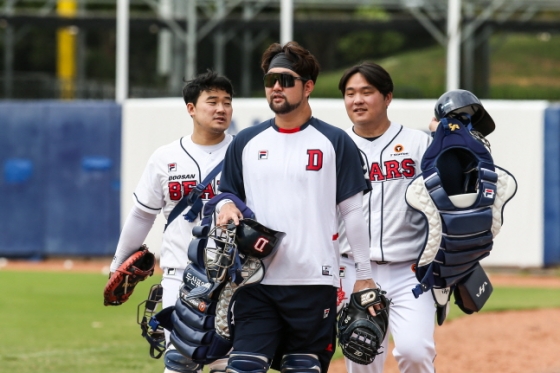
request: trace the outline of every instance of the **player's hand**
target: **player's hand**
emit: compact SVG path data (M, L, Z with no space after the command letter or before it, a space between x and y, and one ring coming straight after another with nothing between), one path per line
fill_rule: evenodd
M243 218L243 216L241 212L232 201L228 203L224 204L221 208L217 218L217 225L227 225L232 221L236 226L239 225L239 220Z
M429 129L431 132L435 132L437 128L438 124L439 126L439 121L434 117L433 117L429 125Z
M359 291L367 289L373 289L377 288L377 286L373 279L369 279L365 280L356 280L355 285L354 283L353 293L359 292ZM368 307L368 310L372 316L376 316L376 309L380 309L383 307L379 304Z

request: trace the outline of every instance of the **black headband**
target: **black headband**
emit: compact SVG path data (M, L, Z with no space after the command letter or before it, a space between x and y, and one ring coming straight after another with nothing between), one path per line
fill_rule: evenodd
M277 54L271 59L268 70L269 71L273 68L277 67L286 68L297 73L301 75L303 79L311 80L311 77L307 75L302 75L294 69L294 63L289 59L285 53L281 52Z
M281 53L276 54L272 59L269 65L269 70L276 67L286 68L291 70L295 72L295 71L293 67L293 62L287 57L285 53L281 52Z

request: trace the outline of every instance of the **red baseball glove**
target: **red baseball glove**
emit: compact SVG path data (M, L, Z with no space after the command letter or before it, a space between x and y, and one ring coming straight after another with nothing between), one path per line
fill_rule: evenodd
M128 300L137 284L153 274L155 263L155 255L149 251L146 245L143 245L124 262L120 266L111 276L104 289L104 306L117 306L122 304Z

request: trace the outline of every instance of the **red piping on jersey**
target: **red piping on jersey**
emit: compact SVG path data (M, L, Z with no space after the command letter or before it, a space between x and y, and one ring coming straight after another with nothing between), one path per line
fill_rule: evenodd
M333 235L332 239L333 241L338 239L339 235L338 233L337 233Z
M301 127L299 127L291 129L286 129L278 127L278 131L281 133L295 133L300 131L301 129Z

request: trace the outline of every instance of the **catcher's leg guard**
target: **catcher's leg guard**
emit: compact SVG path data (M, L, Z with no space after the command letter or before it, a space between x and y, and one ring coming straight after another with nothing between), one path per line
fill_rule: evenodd
M228 364L226 368L226 373L265 373L269 368L269 359L265 355L254 353L247 353L242 352L238 353L232 353L228 360Z
M321 373L321 365L316 354L287 354L283 356L281 363L281 373Z
M175 349L171 349L166 350L164 357L164 363L166 368L165 373L170 372L189 373L193 373L200 372L202 368L201 365L194 362L189 358L184 356Z

